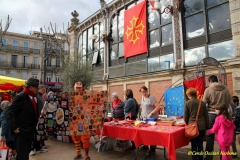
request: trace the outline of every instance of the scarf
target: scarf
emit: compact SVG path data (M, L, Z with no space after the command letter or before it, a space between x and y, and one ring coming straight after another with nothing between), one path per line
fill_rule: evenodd
M25 93L29 95L30 96L32 96L32 103L34 107L35 112L37 115L37 105L35 99L36 96L32 91L25 87L23 91Z
M112 105L114 109L118 106L117 105L122 101L119 99L118 100L114 100Z

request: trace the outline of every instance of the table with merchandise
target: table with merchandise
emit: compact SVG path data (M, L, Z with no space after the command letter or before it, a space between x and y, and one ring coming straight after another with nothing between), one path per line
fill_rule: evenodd
M163 146L164 148L164 155L166 159L165 150L166 147L168 154L168 158L172 160L176 160L176 149L180 148L189 144L189 139L185 137L184 129L185 128L181 126L163 125L160 123L152 124L140 123L136 121L122 120L124 121L119 121L105 122L104 124L102 136L108 136L112 138L118 138L130 140L134 141L136 147L138 147L135 159L136 158L138 153L139 147L140 146L144 144L145 145L150 145Z

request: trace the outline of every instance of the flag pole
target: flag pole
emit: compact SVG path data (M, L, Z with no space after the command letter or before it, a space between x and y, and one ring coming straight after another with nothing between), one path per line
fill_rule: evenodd
M102 135L104 124L101 129L101 131L99 143L100 143L98 148L98 152L99 152L101 144L102 139Z

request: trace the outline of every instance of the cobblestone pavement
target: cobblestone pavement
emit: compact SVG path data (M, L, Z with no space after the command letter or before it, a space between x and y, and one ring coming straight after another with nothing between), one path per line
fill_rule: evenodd
M73 158L75 154L75 148L73 144L69 143L61 142L54 139L52 141L50 140L46 141L46 145L48 149L48 151L49 152L36 154L35 156L30 156L30 160L73 160ZM97 152L97 150L94 145L95 143L94 138L91 138L91 143L90 154L91 160L134 160L135 154L136 154L136 150L128 150L124 152L118 152L113 150L103 151ZM177 158L179 160L191 160L191 156L188 155L188 150L189 152L191 147L189 143L189 145L176 150ZM163 160L164 158L164 154L163 150L157 148L156 153L156 154L151 156L148 160ZM139 152L137 160L144 160L146 156L146 152L140 151ZM238 153L238 154L240 158L240 147L238 143L237 145ZM219 156L214 156L214 160L220 160ZM215 144L215 151L218 151L218 147L216 143ZM84 150L82 150L82 154L84 155ZM161 146L157 147L161 149ZM86 159L82 158L82 160Z

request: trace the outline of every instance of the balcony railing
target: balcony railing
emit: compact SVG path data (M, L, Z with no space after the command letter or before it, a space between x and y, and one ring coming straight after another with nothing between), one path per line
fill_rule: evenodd
M0 67L16 68L20 68L33 69L40 69L40 65L35 64L23 63L17 63L9 62L11 63L4 61L0 61Z
M48 70L60 69L62 68L58 65L50 65L52 66L47 65L46 68Z
M68 54L71 52L69 51L61 50L61 51L60 53L60 49L55 49L47 48L46 53L47 54L55 54L53 53L57 54L61 54L59 53L64 54Z
M26 47L15 46L9 45L4 45L2 48L2 50L9 51L20 52L25 53L29 53L40 54L40 50L39 49L35 49Z

